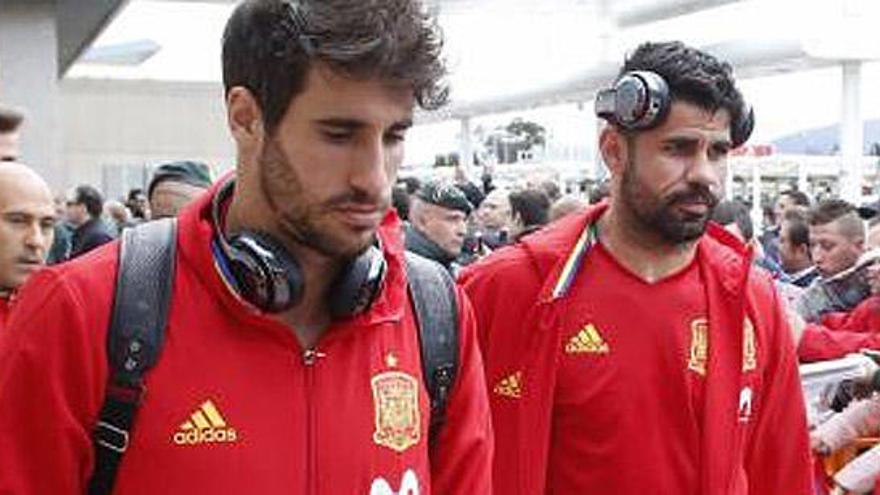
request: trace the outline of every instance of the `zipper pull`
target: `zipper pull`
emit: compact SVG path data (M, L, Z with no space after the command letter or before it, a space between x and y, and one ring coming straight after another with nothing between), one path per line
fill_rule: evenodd
M303 361L304 365L309 366L314 365L317 360L326 356L326 354L317 350L313 348L311 348L304 351L303 356Z

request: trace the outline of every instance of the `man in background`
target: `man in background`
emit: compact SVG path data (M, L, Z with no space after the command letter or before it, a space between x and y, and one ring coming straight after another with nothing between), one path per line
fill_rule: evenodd
M71 259L86 253L99 246L113 240L113 236L102 219L103 207L103 197L97 189L89 185L80 185L74 191L73 197L67 203L67 219L75 228L72 238L72 243L70 255Z
M806 288L819 276L819 272L813 262L811 256L809 229L804 213L797 209L793 209L786 212L780 224L779 233L779 252L781 266L789 278L789 283L802 288Z
M163 164L156 168L150 181L147 194L152 219L157 219L176 216L183 207L198 196L208 190L212 183L210 168L205 163L190 161L178 161Z
M53 231L56 219L51 192L45 181L36 173L26 166L15 162L0 163L0 334L3 330L8 313L16 291L35 272L43 266L54 235Z
M409 220L405 233L406 245L407 250L438 262L452 272L456 269L455 262L461 254L467 229L466 222L473 208L462 191L452 183L441 181L432 181L424 184L415 194L410 205Z
M19 130L24 118L24 114L20 111L14 108L0 104L0 162L13 161L18 160L20 155L19 144L20 135Z
M864 250L865 238L865 227L854 206L846 201L838 199L829 199L821 202L811 210L808 215L810 245L812 259L822 278L829 278L855 265Z

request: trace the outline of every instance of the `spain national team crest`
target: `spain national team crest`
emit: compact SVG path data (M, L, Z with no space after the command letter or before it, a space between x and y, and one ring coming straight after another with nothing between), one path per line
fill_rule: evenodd
M375 443L398 452L402 452L418 443L421 435L418 393L419 388L417 380L413 377L405 373L394 371L387 371L374 376L371 380L374 402L376 427L373 437Z

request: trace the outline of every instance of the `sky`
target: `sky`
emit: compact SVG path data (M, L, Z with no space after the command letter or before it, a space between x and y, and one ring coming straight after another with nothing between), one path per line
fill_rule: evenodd
M602 3L610 0L447 0L439 18L446 38L445 53L450 69L453 100L470 101L520 92L570 78L605 60L617 63L642 40L679 39L698 47L739 40L795 40L823 57L865 57L861 69L862 118L880 118L880 61L880 35L874 25L880 16L880 0L746 0L687 16L616 31L598 15ZM149 39L163 46L157 54L138 67L115 67L77 63L66 77L128 78L185 81L220 81L220 35L232 8L232 4L132 0L95 42L95 47ZM841 114L842 82L840 65L740 81L740 87L756 111L756 126L752 142L768 142L783 135L838 122ZM572 105L477 118L473 123L490 129L520 115L548 126L557 144L563 146L593 139L592 102L579 107ZM428 156L439 148L457 149L458 122L418 127L411 133L408 154Z

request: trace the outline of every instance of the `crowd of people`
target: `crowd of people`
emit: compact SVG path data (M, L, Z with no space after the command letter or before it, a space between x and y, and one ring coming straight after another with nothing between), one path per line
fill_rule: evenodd
M458 168L454 179L398 178L405 136L416 108L437 109L448 99L438 25L417 0L243 0L231 15L223 35L223 78L228 126L237 150L234 171L216 179L207 164L185 159L157 165L149 182L114 201L87 183L55 196L44 178L22 162L18 141L27 117L13 107L0 107L0 493L18 495L104 493L504 494L579 493L747 495L868 493L880 486L880 446L870 449L836 473L819 472L822 461L861 437L880 434L880 371L875 365L834 392L836 414L808 419L797 365L880 349L880 204L856 205L843 198L815 200L797 188L783 189L766 209L765 225L753 225L750 203L724 197L728 153L748 141L755 114L740 92L728 63L679 42L643 43L626 58L613 85L596 95L596 115L605 121L597 145L610 178L586 190L565 191L542 175L502 184L490 172L475 180ZM149 270L130 280L127 266ZM843 398L845 385L859 392Z

